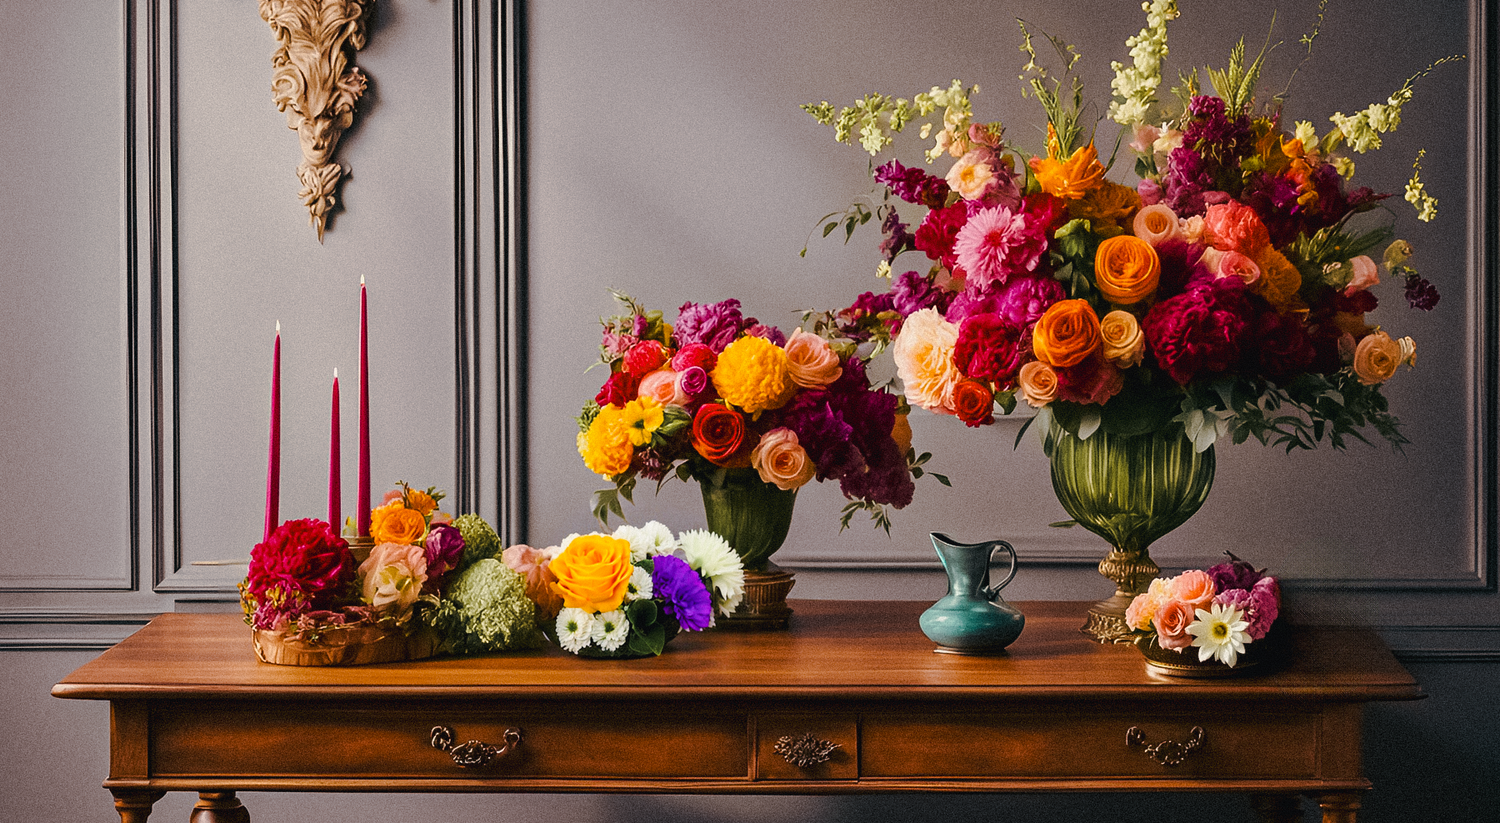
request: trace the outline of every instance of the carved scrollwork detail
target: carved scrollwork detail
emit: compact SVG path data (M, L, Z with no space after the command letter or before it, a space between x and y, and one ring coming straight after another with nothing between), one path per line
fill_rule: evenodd
M336 203L336 190L345 171L332 157L343 132L352 125L356 104L367 88L367 78L352 62L355 52L364 47L374 0L259 0L259 11L280 44L272 56L273 71L272 92L277 109L286 113L289 128L297 131L304 161L297 168L301 197L321 243L328 215Z
M1205 730L1199 726L1194 726L1189 732L1187 740L1180 742L1172 740L1165 740L1155 744L1147 745L1145 733L1138 727L1133 727L1127 730L1127 746L1143 746L1143 752L1157 763L1169 767L1174 767L1182 763L1190 753L1202 746L1205 739Z
M484 767L497 758L505 755L519 746L521 739L520 729L508 728L504 733L505 744L497 747L477 740L471 740L458 745L453 730L446 726L434 726L430 732L429 745L450 755L456 765L462 768L477 768Z
M820 739L809 732L799 737L785 736L779 738L772 749L793 766L803 769L829 761L836 750L842 748L840 744Z

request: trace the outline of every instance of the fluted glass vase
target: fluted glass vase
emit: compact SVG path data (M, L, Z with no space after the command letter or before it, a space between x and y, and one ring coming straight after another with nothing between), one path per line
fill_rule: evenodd
M1091 607L1083 632L1099 642L1127 642L1130 638L1124 619L1125 607L1160 574L1160 567L1150 558L1148 548L1154 541L1186 522L1206 501L1216 469L1213 446L1199 453L1178 425L1170 425L1149 434L1118 435L1099 430L1084 440L1055 425L1049 439L1051 474L1054 490L1065 511L1081 526L1105 539L1112 548L1098 569L1117 586L1115 595Z
M718 625L749 629L786 628L791 611L785 600L795 582L793 574L770 562L771 555L781 547L789 532L796 496L796 490L784 490L761 480L754 469L727 469L700 480L708 528L725 539L741 558L745 569L745 595L738 609Z

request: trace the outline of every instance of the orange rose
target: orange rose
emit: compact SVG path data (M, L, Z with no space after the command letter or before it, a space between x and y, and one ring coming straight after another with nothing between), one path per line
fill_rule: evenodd
M1096 284L1103 295L1112 303L1126 305L1138 303L1156 293L1161 270L1160 261L1154 248L1146 241L1132 235L1120 235L1101 241L1096 254L1095 267Z
M408 507L417 511L424 516L430 515L437 508L437 503L428 493L413 489L406 492L406 499Z
M371 516L370 535L377 544L388 543L407 545L417 544L425 535L427 530L425 518L419 511L406 508L397 500L373 510Z
M549 584L554 592L561 597L566 607L582 609L587 612L608 612L619 608L624 599L633 570L629 541L600 534L591 534L575 537L547 567L557 580Z
M1102 341L1100 322L1093 309L1085 299L1068 299L1059 301L1050 306L1033 327L1033 351L1040 361L1054 367L1066 367L1080 363L1100 348Z
M1384 331L1377 331L1362 338L1356 347L1352 366L1356 376L1363 385L1378 385L1393 376L1403 359L1403 352L1400 342L1392 340Z

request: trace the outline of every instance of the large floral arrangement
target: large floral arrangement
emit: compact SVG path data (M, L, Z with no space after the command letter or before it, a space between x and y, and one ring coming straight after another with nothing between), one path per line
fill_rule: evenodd
M600 361L610 371L596 397L585 405L579 419L578 451L589 469L612 482L613 487L595 494L594 515L604 523L610 513L623 516L620 499L629 500L638 480L696 479L723 485L727 474L754 472L754 479L792 491L812 480L836 480L849 502L842 513L845 526L856 511L864 510L888 530L887 506L899 509L909 503L926 457L912 450L905 405L899 396L872 386L853 343L797 329L790 335L745 316L737 299L710 304L684 303L674 324L666 323L660 311L646 309L627 296L616 294L626 313L604 320Z
M670 529L654 520L641 527L622 525L612 534L571 535L558 545L541 550L520 544L504 550L503 563L525 577L526 594L533 600L545 632L566 651L583 656L610 657L660 655L666 643L682 630L699 631L714 626L717 616L728 616L739 605L744 593L744 569L738 556L722 537L704 530L686 531L674 537Z
M437 509L443 495L435 489L416 490L404 483L387 494L380 507L372 511L371 536L375 543L367 558L357 561L347 541L325 521L309 519L285 521L252 551L247 577L239 586L247 622L254 628L292 642L316 646L330 634L358 632L370 637L382 632L433 636L432 650L464 653L533 647L541 642L532 601L525 596L524 578L499 562L500 542L493 529L475 513L453 518Z
M1336 448L1372 429L1398 449L1405 440L1380 388L1402 364L1414 364L1416 343L1372 323L1382 271L1403 283L1411 306L1430 311L1438 292L1410 266L1411 245L1395 238L1383 194L1350 184L1355 155L1381 146L1382 136L1396 129L1417 81L1450 57L1427 66L1387 100L1350 115L1333 114L1326 129L1287 116L1280 96L1258 99L1254 93L1266 53L1249 60L1241 42L1223 70L1208 70L1214 92L1199 89L1197 72L1187 73L1166 101L1158 101L1168 22L1178 16L1175 0L1150 0L1146 27L1129 41L1132 61L1116 64L1110 117L1128 130L1138 183L1115 182L1081 125L1082 83L1070 74L1078 55L1065 42L1048 36L1064 63L1060 77L1039 64L1032 33L1022 23L1029 89L1048 115L1046 146L1033 155L1007 140L1002 124L976 120L969 89L959 82L907 100L874 94L838 111L827 102L803 107L846 143L855 140L875 156L913 121L935 142L925 159L951 158L942 176L891 159L873 171L886 196L874 210L862 204L830 217L823 234L878 219L883 229L881 274L892 279L888 292L863 294L850 308L824 316L823 323L850 337L894 341L894 359L909 402L979 427L1016 408L1018 397L1040 410L1035 418L1087 438L1096 429L1135 435L1179 423L1201 451L1222 435L1309 449L1326 437ZM1437 204L1421 185L1420 155L1405 195L1429 221ZM895 275L909 253L926 259L920 268ZM1301 40L1311 50L1316 30Z
M1188 655L1196 654L1198 662L1216 661L1234 668L1250 646L1265 639L1280 614L1280 587L1276 578L1229 553L1230 560L1203 570L1188 570L1174 577L1153 579L1147 591L1133 598L1126 612L1126 622L1141 642L1154 642L1161 649Z

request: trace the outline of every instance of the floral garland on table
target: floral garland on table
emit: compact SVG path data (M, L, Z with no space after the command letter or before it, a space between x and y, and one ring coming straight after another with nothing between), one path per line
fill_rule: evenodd
M687 531L676 536L662 523L653 520L640 528L622 524L613 534L571 535L557 546L539 550L522 544L505 549L502 562L525 578L525 592L533 601L544 632L566 651L585 657L657 656L679 631L699 631L714 626L717 616L728 616L740 604L744 593L744 569L738 556L723 538L705 530Z
M1168 105L1157 102L1168 22L1178 16L1175 0L1147 2L1147 26L1133 39L1130 65L1117 63L1110 117L1129 130L1140 182L1133 187L1109 180L1093 143L1082 144L1082 81L1066 86L1039 64L1030 31L1021 23L1030 89L1048 115L1046 149L1032 157L1005 139L1003 125L975 120L970 89L959 82L907 100L875 94L839 111L826 102L802 107L847 143L855 138L874 156L914 119L935 142L925 159L955 158L943 177L891 160L873 171L887 198L874 211L861 203L824 225L824 234L879 218L883 230L881 275L893 278L888 292L862 294L851 307L822 316L820 325L851 337L890 341L908 402L978 427L1016 409L1018 397L1040 410L1037 416L1084 438L1096 430L1133 435L1180 424L1201 451L1221 436L1310 449L1326 437L1338 449L1370 428L1397 448L1406 442L1380 388L1402 364L1415 364L1415 343L1369 323L1382 270L1403 282L1409 304L1430 311L1438 302L1437 290L1408 264L1413 249L1388 224L1365 219L1388 195L1345 186L1355 167L1350 155L1381 147L1381 136L1395 130L1417 80L1459 55L1437 61L1410 78L1394 95L1353 115L1333 114L1328 130L1282 116L1282 95L1257 102L1255 90L1266 53L1248 60L1241 40L1224 70L1208 70L1215 94L1200 91L1196 72L1185 74ZM1419 156L1405 193L1423 221L1434 218L1436 202L1421 185ZM910 251L927 258L926 268L894 275L899 258ZM891 196L923 211L913 232ZM1050 35L1070 78L1076 51ZM1301 39L1310 51L1317 31Z
M346 540L323 520L307 519L286 521L253 550L246 579L238 586L248 625L287 641L313 646L328 642L330 634L375 630L411 636L426 632L435 636L434 650L460 654L535 647L543 641L535 622L535 607L526 596L523 578L496 560L502 546L493 528L475 513L454 518L436 509L444 494L431 488L422 492L402 483L371 514L371 536L376 543L365 560L357 561Z
M626 313L604 320L600 363L610 368L607 380L579 416L578 450L588 469L611 481L614 487L595 493L593 511L602 524L611 513L624 517L620 499L629 501L638 480L696 479L722 485L728 473L753 471L761 482L792 491L812 480L837 480L849 503L843 510L842 525L847 526L855 511L868 511L876 524L890 531L886 506L899 509L909 503L929 455L914 452L904 404L897 395L871 386L855 341L795 330L789 335L743 315L738 299L711 304L684 303L674 325L664 321L660 311L646 309L626 295L615 293Z
M1190 570L1171 578L1158 578L1152 581L1147 591L1134 597L1126 612L1126 622L1140 640L1154 640L1160 648L1187 655L1196 650L1198 662L1215 661L1234 668L1250 646L1265 639L1279 615L1281 606L1280 587L1277 579L1226 552L1231 560L1203 570Z

